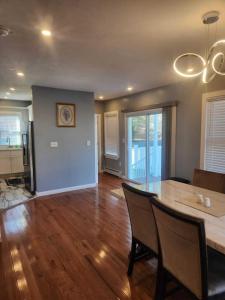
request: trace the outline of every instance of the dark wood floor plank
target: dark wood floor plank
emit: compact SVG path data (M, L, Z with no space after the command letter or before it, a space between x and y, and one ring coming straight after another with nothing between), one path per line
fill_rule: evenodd
M126 275L131 234L128 214L125 201L117 198L111 194L110 190L120 187L121 180L113 176L107 175L101 175L98 187L89 189L54 195L33 200L2 212L0 221L2 234L0 269L0 299L9 300L84 300L116 300L120 299L147 300L153 299L155 284L157 261L146 261L140 262L135 265L133 276L129 279ZM188 300L188 296L182 292L170 298Z

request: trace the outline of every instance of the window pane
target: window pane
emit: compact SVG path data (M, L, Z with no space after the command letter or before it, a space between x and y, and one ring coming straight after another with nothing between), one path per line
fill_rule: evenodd
M142 183L146 183L146 121L147 115L140 115L138 116L132 116L128 117L128 178L136 181Z
M150 114L149 117L149 169L149 182L160 181L161 179L161 167L162 147L162 113L158 113L154 114Z
M0 145L20 145L21 143L21 130L20 117L17 115L0 115Z

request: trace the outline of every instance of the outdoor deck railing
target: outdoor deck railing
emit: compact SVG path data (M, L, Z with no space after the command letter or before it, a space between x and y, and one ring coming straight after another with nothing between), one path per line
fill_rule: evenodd
M129 173L128 175L130 179L136 180L139 178L145 178L146 176L146 148L144 147L139 147L135 145L132 149L131 156L130 154L129 161ZM161 145L159 146L153 146L148 149L150 149L149 162L149 176L154 177L160 177L161 175Z

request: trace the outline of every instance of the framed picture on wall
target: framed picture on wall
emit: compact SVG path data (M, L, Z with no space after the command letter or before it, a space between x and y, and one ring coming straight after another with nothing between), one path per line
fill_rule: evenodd
M56 103L56 119L57 127L76 127L76 109L75 104L63 103Z

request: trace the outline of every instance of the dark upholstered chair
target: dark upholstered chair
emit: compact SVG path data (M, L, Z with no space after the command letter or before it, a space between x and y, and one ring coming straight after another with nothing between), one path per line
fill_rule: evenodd
M184 178L178 177L170 177L169 180L173 180L179 182L187 184L190 184L190 180Z
M158 252L158 243L156 226L151 204L149 200L152 197L156 197L157 195L141 191L125 183L122 184L122 185L128 209L130 219L132 234L132 242L130 254L130 258L128 270L128 275L130 276L133 270L134 262L146 256L152 255L157 256Z
M184 287L191 292L194 298L203 300L210 299L225 299L225 257L213 250L207 251L205 232L204 221L178 212L167 207L155 198L151 198L151 202L156 222L159 240L159 263L156 294L155 299L160 300L165 298L166 283L168 276L173 277Z
M195 169L194 172L193 181L193 185L196 186L214 191L222 193L225 193L225 174L218 173L214 172L207 171L199 169Z

